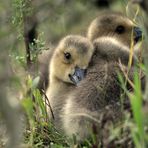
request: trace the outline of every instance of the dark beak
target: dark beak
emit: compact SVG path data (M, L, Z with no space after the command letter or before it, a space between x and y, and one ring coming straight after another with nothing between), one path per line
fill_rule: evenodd
M134 32L135 36L134 40L136 43L140 40L142 39L142 32L140 28L138 27L134 27Z
M75 71L73 75L69 75L71 81L76 85L85 77L86 73L86 69L80 69L78 66L77 68L76 66Z

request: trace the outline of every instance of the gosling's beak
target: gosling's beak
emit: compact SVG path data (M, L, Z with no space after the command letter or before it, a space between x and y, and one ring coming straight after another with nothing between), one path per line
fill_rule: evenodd
M86 69L80 69L78 66L77 68L76 66L75 71L73 75L69 75L71 81L76 85L85 77L86 73Z
M142 39L142 32L140 28L138 27L134 27L134 32L135 36L134 40L136 43L140 40Z

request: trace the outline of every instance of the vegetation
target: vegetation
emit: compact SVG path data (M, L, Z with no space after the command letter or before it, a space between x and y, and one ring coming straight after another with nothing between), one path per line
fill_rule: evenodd
M101 147L101 143L98 141L94 131L90 140L84 140L84 144L78 144L75 140L75 136L72 140L58 132L49 120L47 114L47 107L44 102L48 104L46 97L43 99L39 91L36 87L39 80L37 57L42 51L48 49L51 44L56 45L60 38L71 33L85 35L89 23L98 15L102 8L98 8L95 4L95 0L79 0L75 1L57 0L46 0L42 1L38 0L34 1L28 0L12 0L5 1L3 0L0 5L0 13L1 11L0 22L1 26L0 35L1 43L0 41L2 56L4 52L11 64L11 73L14 75L9 80L8 92L16 98L21 99L20 103L23 109L25 116L25 131L24 129L21 143L27 147L39 148L46 147L56 148L75 147L94 147L92 148ZM110 135L108 139L106 139L106 146L113 147L122 147L126 142L132 147L143 148L148 146L148 119L147 98L145 98L145 94L141 90L141 71L135 70L134 82L131 85L133 91L131 92L125 87L125 83L123 79L119 74L121 85L126 95L128 95L131 106L131 112L123 109L124 115L124 120L117 126L113 127L109 130ZM140 7L129 5L127 0L119 0L114 2L110 7L114 10L119 10L125 13L135 21L135 23L141 23L143 13ZM141 67L142 71L145 75L148 75L148 67L141 63L137 66ZM0 57L0 74L5 68L4 59ZM26 35L31 29L32 31L31 38L33 35L33 39L30 43ZM0 147L4 147L5 141L1 140L1 133L0 135ZM1 81L0 87L3 86ZM29 93L26 92L30 89ZM131 54L132 56L132 49ZM1 122L0 127L1 129Z

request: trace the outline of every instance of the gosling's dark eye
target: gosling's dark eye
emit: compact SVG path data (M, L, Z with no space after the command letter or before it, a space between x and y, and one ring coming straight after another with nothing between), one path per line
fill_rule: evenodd
M121 25L117 26L117 28L115 30L116 33L121 34L125 32L125 27Z
M72 59L71 58L71 54L69 52L65 52L67 53L64 53L64 57L68 60Z

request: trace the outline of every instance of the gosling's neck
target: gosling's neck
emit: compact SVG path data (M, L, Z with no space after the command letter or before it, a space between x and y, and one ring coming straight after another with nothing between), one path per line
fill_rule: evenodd
M119 59L122 61L120 62L126 65L128 64L130 53L130 48L117 40L116 38L106 37L101 37L99 38L94 41L94 45L96 46L98 54L103 56L104 57L109 61L119 61ZM135 47L134 49L132 58L132 62L135 63L137 62L137 58L135 52Z
M67 83L61 80L54 76L51 76L50 79L50 95L53 96L61 94L63 91L68 90L68 88L70 84Z

